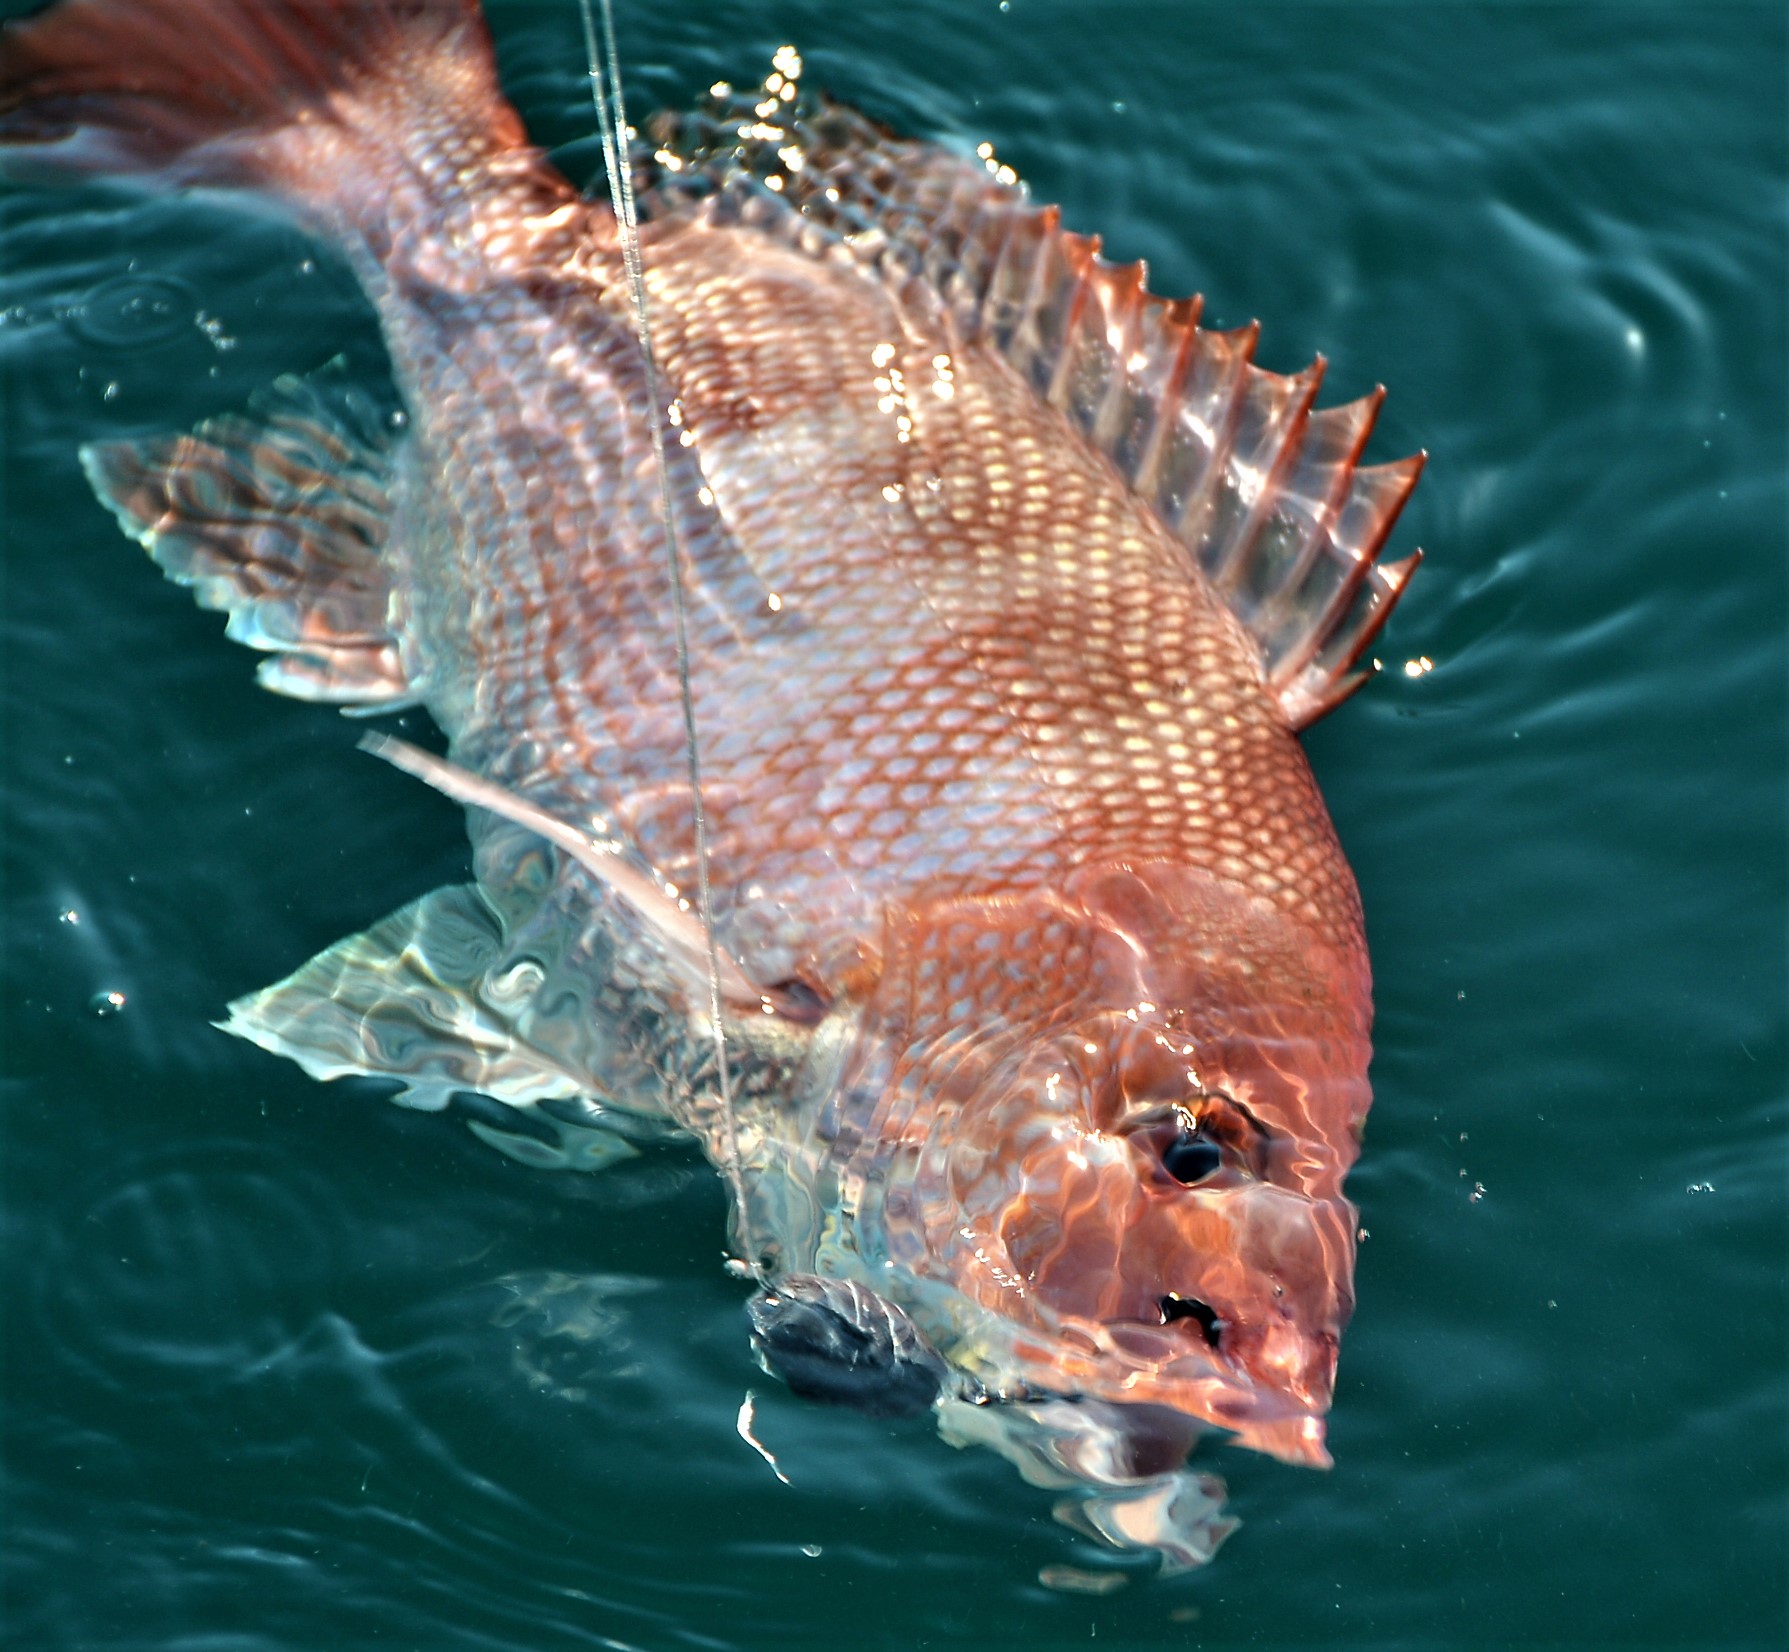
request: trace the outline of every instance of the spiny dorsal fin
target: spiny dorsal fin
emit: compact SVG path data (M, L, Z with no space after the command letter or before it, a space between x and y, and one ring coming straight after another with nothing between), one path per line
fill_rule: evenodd
M389 624L390 576L380 554L388 528L390 437L370 399L330 368L308 378L284 377L252 398L248 412L214 417L186 435L90 444L80 454L94 491L172 580L191 588L200 604L229 614L228 635L272 655L257 672L263 685L290 696L383 710L413 699Z
M1032 206L1015 176L984 147L976 161L923 142L899 139L841 105L785 97L780 73L756 96L723 95L698 114L661 120L643 181L645 209L661 213L699 209L716 220L750 223L816 253L842 246L909 293L936 295L966 336L985 339L1107 459L1175 534L1260 646L1264 675L1294 728L1306 727L1365 680L1353 665L1390 614L1421 554L1387 566L1379 552L1422 467L1423 455L1369 468L1357 464L1383 397L1380 390L1343 407L1313 410L1324 362L1287 377L1253 365L1257 326L1219 332L1199 327L1200 300L1166 300L1147 291L1145 266L1104 261L1097 238L1062 230L1057 208Z

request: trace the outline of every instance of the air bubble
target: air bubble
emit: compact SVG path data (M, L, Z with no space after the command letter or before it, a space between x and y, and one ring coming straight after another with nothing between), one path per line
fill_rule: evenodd
M127 275L102 282L61 316L71 331L88 344L117 349L135 349L167 342L193 326L198 296L187 284L171 277Z
M197 324L215 349L221 353L236 348L237 340L225 331L224 324L220 319L200 312L196 318Z

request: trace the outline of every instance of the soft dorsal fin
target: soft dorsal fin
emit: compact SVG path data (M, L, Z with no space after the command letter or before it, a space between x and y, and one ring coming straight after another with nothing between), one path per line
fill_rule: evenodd
M976 161L923 142L898 139L844 106L789 98L780 72L755 96L722 95L699 114L660 121L646 209L690 210L761 226L815 252L842 246L906 290L935 293L966 337L986 339L1103 454L1177 536L1259 645L1265 676L1294 728L1308 725L1365 681L1355 662L1387 618L1421 556L1380 563L1384 541L1421 471L1424 455L1368 468L1357 464L1382 399L1382 390L1342 407L1313 410L1324 362L1287 377L1253 365L1257 327L1215 332L1199 327L1200 300L1165 300L1147 291L1143 264L1113 265L1100 256L1098 239L1063 230L1056 207L1033 207L1015 176L984 148Z
M261 683L277 692L361 710L386 710L415 700L390 623L390 570L381 554L389 528L393 436L371 402L335 363L308 377L285 376L255 395L246 413L212 417L189 434L88 444L80 456L96 494L172 580L191 588L200 604L229 614L228 635L271 655L257 671Z

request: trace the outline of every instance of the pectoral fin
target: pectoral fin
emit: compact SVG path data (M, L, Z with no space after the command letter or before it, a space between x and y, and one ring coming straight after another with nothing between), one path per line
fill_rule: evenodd
M604 1128L610 1115L600 1102L599 1028L578 1029L590 1045L588 1063L578 1060L579 1044L556 1024L546 1028L536 999L544 971L532 959L511 957L501 922L474 885L440 888L324 951L283 981L232 1003L220 1028L292 1060L321 1081L354 1074L402 1079L404 1087L393 1099L408 1107L439 1111L459 1091L488 1096L528 1115L509 1129L484 1121L474 1123L479 1136L526 1163L589 1169L632 1151Z
M759 988L730 954L712 943L691 904L573 827L495 783L402 740L381 734L368 734L359 741L360 748L412 774L453 799L515 821L565 851L633 910L663 945L666 964L697 1003L707 998L711 960L723 1000L735 1008L766 1009L796 1020L811 1019L812 1006L782 990Z
M796 1394L826 1403L844 1405L878 1418L919 1416L957 1387L950 1368L902 1308L854 1281L798 1274L783 1277L759 1292L747 1305L754 1350L766 1371L781 1377Z

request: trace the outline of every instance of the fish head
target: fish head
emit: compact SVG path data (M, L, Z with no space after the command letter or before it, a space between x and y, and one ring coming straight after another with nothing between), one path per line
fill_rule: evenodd
M1086 949L1060 999L1019 1030L1005 1026L1001 1050L949 1110L948 1145L936 1150L931 1205L948 1214L934 1227L935 1252L960 1292L1001 1319L1024 1382L1045 1390L1174 1409L1288 1461L1327 1466L1323 1420L1332 1396L1340 1334L1351 1312L1356 1214L1341 1190L1367 1102L1364 979L1251 903L1208 891L1189 905L1185 890L1164 910L1158 892L1121 889L1145 914L1084 900Z

